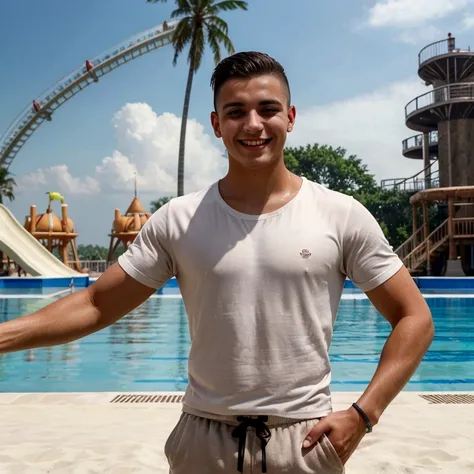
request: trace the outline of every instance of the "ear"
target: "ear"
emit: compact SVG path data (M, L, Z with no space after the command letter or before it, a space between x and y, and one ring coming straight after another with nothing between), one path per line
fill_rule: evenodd
M295 106L291 106L288 111L288 121L287 132L291 132L293 130L296 118L296 110Z
M218 138L222 138L222 135L220 130L220 126L219 119L217 113L213 111L211 114L210 119L211 117L211 123L214 130L215 136Z

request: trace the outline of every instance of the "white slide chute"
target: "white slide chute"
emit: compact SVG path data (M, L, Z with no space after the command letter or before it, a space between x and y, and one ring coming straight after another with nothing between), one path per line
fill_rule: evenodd
M54 277L83 277L87 274L77 272L65 265L51 253L32 235L19 223L9 209L0 204L0 249L27 272L33 276Z

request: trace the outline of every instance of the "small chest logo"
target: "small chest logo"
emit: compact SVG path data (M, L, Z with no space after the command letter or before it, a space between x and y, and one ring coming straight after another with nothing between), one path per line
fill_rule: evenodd
M301 257L305 259L309 258L311 256L311 252L307 249L303 249L300 253Z

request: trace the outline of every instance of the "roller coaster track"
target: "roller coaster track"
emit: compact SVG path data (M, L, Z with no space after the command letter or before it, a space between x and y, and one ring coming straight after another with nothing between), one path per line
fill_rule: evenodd
M36 100L38 111L31 105L24 109L11 124L0 139L0 166L8 169L15 157L26 142L45 120L51 120L53 113L61 106L88 86L98 81L102 77L122 65L147 53L172 43L172 37L179 21L169 21L147 30L127 39L95 57L88 60L89 68L86 63L65 76L42 94Z

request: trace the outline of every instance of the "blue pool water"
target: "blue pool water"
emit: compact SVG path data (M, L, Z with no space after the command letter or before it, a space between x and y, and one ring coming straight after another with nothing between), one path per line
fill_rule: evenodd
M60 287L41 287L35 288L29 287L19 288L0 288L0 297L5 296L16 296L14 295L29 296L35 295L39 296L48 295L52 295L59 292L66 293L68 290L68 288Z
M0 355L0 392L70 392L93 391L181 391L185 389L187 378L187 357L190 345L186 315L182 300L177 298L153 298L112 326L78 341L57 347ZM436 328L435 339L428 353L406 389L417 391L474 391L474 298L428 298L428 302L432 311ZM377 312L368 300L352 299L341 302L332 345L330 350L333 372L332 391L359 391L366 387L375 370L381 350L391 327ZM0 322L33 312L48 304L52 300L0 298Z

